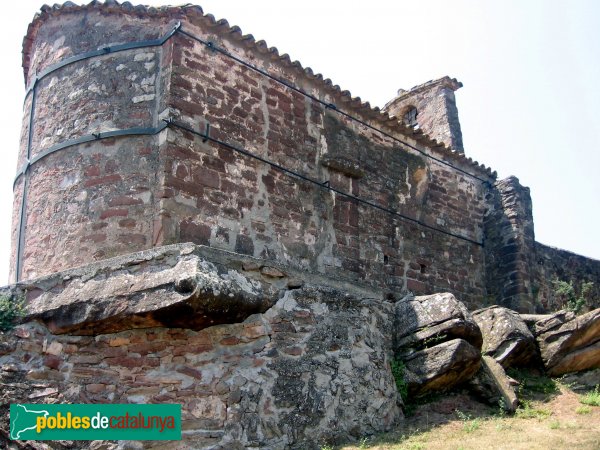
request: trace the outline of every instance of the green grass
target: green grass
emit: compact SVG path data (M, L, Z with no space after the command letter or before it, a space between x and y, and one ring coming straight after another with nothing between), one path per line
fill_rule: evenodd
M533 408L531 404L532 399L546 402L550 400L555 396L560 394L560 389L557 381L545 375L538 374L526 369L508 369L507 374L518 381L519 385L517 395L521 402L521 407L517 409L516 416L523 418L541 418L546 417L551 414L548 410L537 408Z
M585 405L577 408L575 411L578 414L587 414L591 413L592 409L590 406Z
M471 433L477 430L481 427L481 419L477 418L474 418L469 414L464 413L456 408L455 412L458 417L463 423L463 430L467 433Z
M517 418L528 419L536 418L537 419L544 419L548 417L552 414L549 410L542 408L534 408L529 400L522 400L521 405L516 411L515 415Z
M584 404L585 405L596 406L600 406L600 386L598 385L597 385L594 390L580 397L580 403Z

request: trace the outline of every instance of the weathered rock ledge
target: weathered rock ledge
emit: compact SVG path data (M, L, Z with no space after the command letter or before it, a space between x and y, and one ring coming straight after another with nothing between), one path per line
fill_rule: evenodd
M26 297L27 303L27 320L40 320L55 334L65 333L88 335L159 326L188 328L196 330L219 324L241 322L250 315L263 312L276 303L286 290L300 287L308 275L288 268L274 267L251 257L191 244L177 244L117 257L4 288L5 295ZM360 288L341 281L339 285L349 291L360 292ZM320 280L311 275L310 280Z

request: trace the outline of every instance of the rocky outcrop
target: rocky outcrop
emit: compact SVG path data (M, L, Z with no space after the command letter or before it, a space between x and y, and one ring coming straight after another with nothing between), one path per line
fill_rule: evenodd
M483 344L482 336L478 326L465 306L450 293L441 293L424 296L409 296L396 303L395 312L395 327L396 333L394 343L397 354L402 357L407 356L414 351L431 346L436 343L457 338L463 339L479 350Z
M433 390L448 389L470 378L479 369L480 353L482 342L481 332L464 305L450 293L414 297L409 296L395 304L395 325L394 348L396 357L404 361L406 368L409 393L413 395L419 395Z
M539 321L535 325L535 332L544 365L548 373L553 376L595 368L600 368L600 309L596 309L580 316L576 316L572 313L563 311L559 312Z
M29 285L42 291L33 301L29 317L43 318L42 322L28 321L0 337L0 448L8 445L1 435L8 430L8 404L13 403L181 403L183 446L191 448L225 448L320 449L324 443L338 443L389 430L402 419L401 402L391 373L389 359L392 352L394 306L381 298L362 295L359 287L346 285L346 289L305 284L300 288L288 288L286 268L264 270L264 265L230 254L212 255L194 246L174 246L113 261L115 271L96 266L65 272L53 278L39 279ZM187 326L169 326L136 320L142 310L149 313L174 304L198 301L207 296L217 302L223 292L236 298L241 299L276 299L261 312L228 313L231 322L197 328L199 310L181 310L172 320L181 320ZM68 297L70 282L83 287L81 298L104 305L110 311L86 311L77 296ZM42 296L55 316L64 311L83 311L73 318L61 318L60 327L42 312ZM198 297L177 291L177 281L195 279ZM118 315L110 307L123 301L125 295L129 306ZM89 448L85 441L73 441L68 448ZM111 279L121 284L130 279L140 283L124 285L119 291ZM157 445L150 441L136 443L138 449ZM112 320L118 324L119 331L112 331L106 324ZM63 332L56 335L50 326ZM67 278L63 284L51 282ZM140 261L128 265L123 261Z
M479 369L480 361L480 351L462 339L454 339L413 353L403 361L406 367L405 374L405 381L407 382L409 395L418 396L433 391L449 389L470 379Z
M503 368L494 358L484 355L481 362L481 366L479 370L469 382L469 388L481 398L490 404L496 406L501 406L503 410L509 413L514 413L518 405L518 399L515 392L513 380L507 376Z
M24 295L27 300L27 320L38 320L46 324L51 332L87 335L114 332L134 328L144 328L156 326L181 327L198 330L215 324L240 322L254 313L264 312L278 300L280 287L260 274L245 272L223 253L220 260L210 261L199 252L199 247L189 244L180 244L136 253L103 261L20 284L11 295L15 296Z
M304 284L305 273L284 267L275 267L256 258L187 243L160 247L105 260L0 289L1 295L25 298L28 307L25 321L37 320L46 324L51 332L59 334L91 335L158 326L190 328L196 330L219 324L240 322L252 314L263 312L276 303L286 290L298 288ZM329 285L343 289L347 285L332 278ZM323 284L323 277L312 275L313 282Z
M575 391L589 391L594 389L600 385L600 368L585 371L567 374L561 377L561 382L568 386L571 389Z
M482 353L492 357L505 368L523 366L527 365L537 357L537 352L535 338L525 323L516 311L495 305L472 312L473 318L481 330L483 337Z

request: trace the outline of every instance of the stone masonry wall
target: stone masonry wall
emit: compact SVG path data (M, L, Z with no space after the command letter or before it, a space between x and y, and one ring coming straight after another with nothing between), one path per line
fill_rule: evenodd
M31 25L24 43L24 67L28 86L49 65L93 49L162 37L180 21L184 30L333 106L329 108L178 32L162 46L106 54L67 65L36 83L31 149L32 158L54 145L83 135L135 127L157 127L168 116L202 134L210 123L210 137L246 150L327 185L471 241L483 242L483 246L423 227L293 177L265 164L172 126L153 136L119 137L75 145L51 155L31 166L16 182L13 212L11 280L15 280L20 207L25 183L28 179L21 280L31 279L85 263L171 243L192 242L266 259L327 276L337 276L386 289L390 298L411 290L416 293L452 292L472 308L492 302L531 312L536 289L544 289L541 282L533 283L536 260L529 193L510 180L493 185L495 174L459 153L460 128L453 93L461 84L447 77L414 88L408 97L422 100L420 131L407 128L287 57L194 7L147 8L109 2L48 8ZM25 99L19 168L25 165L29 131L29 115L34 96L31 92ZM406 143L401 143L337 112L336 107ZM451 152L423 134L422 129L455 148ZM473 178L426 155L446 161L484 181ZM544 258L563 260L561 254L544 251ZM390 103L400 108L401 96ZM588 262L575 265L596 267Z
M568 251L547 246L536 242L535 244L536 264L534 275L534 296L536 303L546 311L553 311L564 307L555 294L554 280L572 282L578 295L581 295L581 287L583 282L592 282L593 286L588 298L587 308L591 310L600 307L600 261L578 255Z
M273 448L319 449L323 445L388 430L402 417L400 400L389 367L393 305L379 300L358 298L333 289L308 287L290 291L267 312L249 317L242 323L214 326L199 331L177 328L152 328L91 336L53 335L43 325L33 322L27 323L0 337L0 381L3 386L0 396L0 443L7 443L9 403L176 403L182 405L182 444L195 448ZM60 442L53 442L53 448L90 448L90 442L76 441L66 447ZM166 448L151 441L140 441L141 448ZM107 441L101 448L113 449L118 445ZM91 448L100 448L98 441Z
M600 261L548 246L535 241L531 199L529 189L521 185L516 177L510 177L496 183L496 189L490 192L489 199L492 206L487 213L485 222L486 226L485 237L487 286L489 304L497 303L521 312L536 312L540 313L554 311L566 307L555 295L555 280L572 282L578 295L583 282L594 283L588 299L588 308L593 309L599 307L600 291Z
M168 137L161 210L170 212L164 217L163 244L190 241L278 261L327 274L344 272L354 279L385 286L395 293L405 290L424 292L451 291L473 305L484 296L483 252L480 246L420 227L303 182L257 161L238 154L185 132L170 129ZM331 186L432 225L477 241L481 240L486 187L482 183L399 145L382 134L366 128L190 39L179 35L174 42L174 58L169 103L175 118L201 133L209 121L211 137L245 148L257 155L317 180L328 181ZM316 81L307 79L303 72L285 69L266 52L259 54L200 24L184 22L184 29L326 101L331 100Z
M74 146L51 155L29 168L29 185L25 218L26 226L22 279L32 278L66 268L152 246L156 203L158 163L158 137L138 136L115 138ZM162 98L168 79L161 47L138 49L96 57L66 66L39 81L36 87L31 154L33 158L53 145L88 134L129 128L156 126ZM92 9L85 14L65 13L53 17L37 28L26 84L32 86L35 75L51 65L72 56L109 45L161 37L171 29L173 21L168 19L119 16ZM25 103L18 167L22 167L26 158L31 104L34 96L30 92ZM16 183L13 217L13 244L17 242L19 209L24 180L22 175ZM13 245L10 280L15 280L16 245Z
M306 183L198 137L171 127L154 137L123 137L78 145L51 155L30 168L23 279L31 278L87 262L165 244L188 241L273 260L330 275L342 272L350 279L387 287L393 296L407 290L419 293L450 291L474 307L485 294L484 255L482 247L413 224ZM139 126L156 126L168 115L202 133L209 121L212 137L237 145L290 169L420 221L479 242L483 237L483 215L485 208L485 184L426 157L315 102L179 33L159 48L130 50L74 63L43 79L37 86L33 146L33 155L58 142L90 133ZM303 70L291 68L261 45L247 45L226 24L218 23L190 8L167 8L143 15L111 5L53 12L30 29L28 80L50 64L97 47L163 36L179 21L190 32L327 102L338 102L340 107L392 134L399 134L362 112L334 97L321 79L308 77ZM491 174L463 158L447 155L458 166L487 178ZM22 176L16 187L13 238L16 242L19 201L23 180ZM425 153L439 154L408 136L398 136ZM20 163L24 160L28 119L25 113Z
M485 221L486 231L486 266L487 285L491 304L497 303L520 312L533 312L532 280L535 258L535 246L531 199L529 189L521 185L516 177L510 177L496 183L496 189L488 193L491 206L487 212Z

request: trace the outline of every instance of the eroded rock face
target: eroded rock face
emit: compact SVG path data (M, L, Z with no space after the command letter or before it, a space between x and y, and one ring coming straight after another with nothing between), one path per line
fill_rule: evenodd
M483 343L482 350L484 354L492 357L505 368L523 366L527 365L537 357L535 338L525 323L517 312L500 306L495 305L472 312L473 318L481 330L483 337Z
M561 311L537 322L535 326L536 336L542 359L548 373L553 376L595 368L600 368L600 309L596 309L580 316L576 316L572 313Z
M562 382L569 386L569 388L575 391L589 391L594 389L600 385L600 368L574 373L567 374L560 378Z
M464 304L460 302L450 292L430 295L411 297L407 297L396 303L395 314L395 339L394 344L397 355L403 357L410 355L414 351L419 350L437 343L457 338L464 339L476 348L481 348L482 342L481 332Z
M26 291L27 305L27 320L39 320L45 323L53 333L67 333L85 335L114 332L134 328L144 328L156 326L180 327L198 330L215 324L240 322L252 314L265 311L276 302L285 279L284 274L275 281L259 272L242 271L240 260L236 264L224 257L223 251L220 260L209 260L199 252L200 247L188 244L180 244L141 252L103 261L80 268L59 273L20 285L19 290Z
M406 367L405 377L408 384L409 395L421 395L432 391L449 389L470 379L477 371L480 365L480 351L462 339L455 339L415 352L404 360Z
M418 395L434 390L448 389L469 379L479 368L482 339L481 332L465 306L450 293L444 293L425 296L408 297L395 304L395 325L394 348L396 357L404 361L407 371L409 394Z

